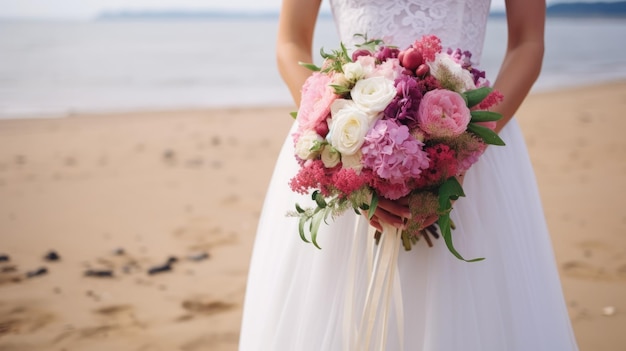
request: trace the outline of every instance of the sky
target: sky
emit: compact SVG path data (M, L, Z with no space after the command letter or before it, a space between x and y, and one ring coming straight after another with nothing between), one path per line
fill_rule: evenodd
M162 10L167 9L190 10L263 10L278 10L281 0L0 0L0 17L40 18L61 19L89 19L104 11L127 10ZM502 10L504 6L504 0L492 0L492 10ZM548 4L560 2L578 2L563 0L547 0ZM327 2L324 0L323 8L328 9ZM589 2L594 0L580 0Z

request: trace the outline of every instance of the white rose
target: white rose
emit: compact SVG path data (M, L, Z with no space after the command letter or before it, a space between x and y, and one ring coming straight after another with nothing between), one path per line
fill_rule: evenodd
M363 66L358 62L347 62L342 67L343 73L348 81L354 82L361 79L365 76L366 72Z
M361 163L362 154L360 150L358 152L352 155L342 155L341 158L342 163L342 167L348 169L352 169L356 171L359 174L363 167L362 161Z
M444 53L437 53L434 61L427 63L430 69L430 73L438 80L442 83L443 86L460 93L476 88L472 74L455 61L448 55Z
M353 102L343 99L339 99L334 101L331 107L331 113L332 117L330 121L329 130L327 139L333 147L343 155L351 155L356 153L363 144L365 136L370 128L370 120L369 115L362 110L355 106Z
M301 135L297 142L295 147L295 151L297 156L304 160L309 159L313 159L318 153L311 150L316 144L323 141L323 138L314 131L307 131Z
M396 89L394 85L394 82L384 77L372 77L357 81L351 92L352 99L358 107L371 114L377 114L383 111L396 95Z
M340 153L332 147L330 145L326 145L323 149L321 153L321 159L323 163L326 168L332 168L336 166L340 161Z

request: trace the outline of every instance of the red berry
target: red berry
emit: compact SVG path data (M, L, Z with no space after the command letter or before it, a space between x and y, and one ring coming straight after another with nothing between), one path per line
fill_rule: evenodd
M421 64L415 71L416 75L420 77L426 75L429 71L429 66L425 64Z
M410 70L414 70L418 68L424 62L423 57L421 50L412 47L405 50L405 51L401 61L402 65L406 68Z

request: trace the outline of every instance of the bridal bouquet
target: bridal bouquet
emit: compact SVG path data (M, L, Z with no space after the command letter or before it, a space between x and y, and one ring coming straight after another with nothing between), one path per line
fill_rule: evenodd
M322 222L350 210L372 217L380 197L395 200L406 197L412 215L401 235L402 244L408 251L424 232L425 219L437 216L437 223L448 248L457 258L465 260L453 247L451 233L453 225L450 219L452 201L465 194L456 177L469 169L479 158L488 144L505 145L492 128L501 115L488 110L502 100L502 95L490 87L484 72L470 65L471 53L457 49L443 49L439 38L429 34L403 49L387 44L381 40L369 40L363 35L363 41L350 55L344 45L330 53L321 50L323 62L320 68L312 64L302 64L315 72L303 84L301 106L294 115L299 124L294 134L295 154L301 168L289 184L294 192L312 195L314 207L302 208L298 203L292 215L299 217L299 231L303 241L312 242L317 248L317 232Z

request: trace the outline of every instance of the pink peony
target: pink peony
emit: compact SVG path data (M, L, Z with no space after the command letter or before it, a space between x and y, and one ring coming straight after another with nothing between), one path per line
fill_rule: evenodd
M330 107L333 101L338 98L333 89L330 85L332 81L331 76L319 72L315 72L306 80L302 88L300 107L297 114L297 120L300 126L296 135L301 135L303 131L316 129L320 123L325 123L326 118L330 116Z
M438 89L427 92L423 97L418 112L418 121L422 130L432 137L454 137L459 135L465 131L471 118L470 111L461 95L455 92L443 89Z

